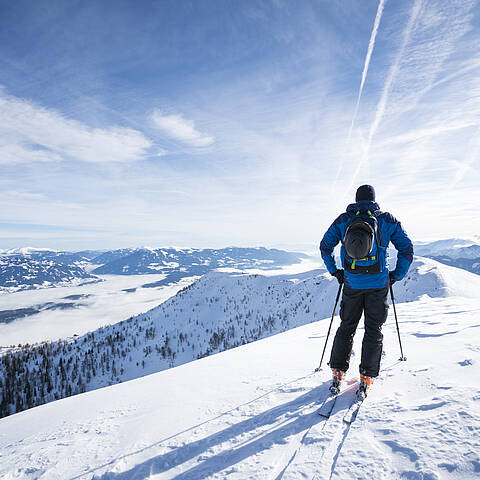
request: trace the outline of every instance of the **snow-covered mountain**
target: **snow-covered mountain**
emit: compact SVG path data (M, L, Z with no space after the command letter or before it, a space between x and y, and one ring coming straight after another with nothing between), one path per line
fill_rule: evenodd
M46 402L163 370L327 317L330 313L338 286L331 276L314 271L296 275L268 276L218 272L210 272L162 304L146 313L73 339L14 349L1 357L4 386L0 404L1 414L5 415ZM480 277L461 270L446 266L429 259L416 258L407 277L395 287L397 302L410 302L426 296L433 298L456 295L477 298L480 285Z
M24 247L0 250L0 256L7 257L16 257L18 256L32 258L38 260L51 260L60 263L81 265L90 262L94 257L98 257L102 252L97 250L86 250L75 252L59 250L55 250L46 248Z
M45 248L27 247L17 247L19 248L5 249L0 249L0 255L21 255L25 256L34 254L35 255L47 254L49 255L57 253L57 251L52 249Z
M375 382L353 425L342 422L358 384L358 364L363 331L356 334L351 367L343 388L328 420L316 414L320 403L328 394L329 368L315 374L329 324L329 317L276 335L155 374L44 405L0 420L0 477L7 480L60 479L116 480L139 479L212 479L243 480L247 478L293 480L301 478L342 480L349 479L387 479L472 480L480 476L480 392L476 372L480 361L480 350L475 339L480 327L480 298L459 296L467 283L478 289L478 276L427 260L417 259L407 279L394 287L398 297L408 294L411 301L397 304L402 340L407 362L398 362L399 348L392 310L384 328L384 352L381 377ZM147 326L167 312L169 321L176 322L181 314L194 322L208 319L209 330L218 319L215 312L221 312L226 319L252 309L253 303L233 302L232 298L262 285L263 278L211 274L211 283L237 289L226 294L213 288L203 298L194 285L171 301L168 312L159 308L128 323L143 327L136 337L140 350L147 346ZM274 286L267 282L259 291L258 306L269 311L270 300L279 301L278 310L303 299L295 312L298 317L311 318L313 309L323 305L316 300L325 279L314 274L296 278L277 278ZM47 372L67 370L68 357L52 357L53 347L44 346L45 355L40 361ZM108 354L117 361L113 353L120 344L113 336L104 346L97 342L93 355L100 358ZM78 350L78 375L86 372L92 357ZM326 302L330 311L336 287L332 280ZM87 336L70 344L73 352L89 340ZM157 356L155 350L144 357L146 364ZM232 311L221 310L229 297ZM175 351L176 339L172 335L168 343ZM16 363L21 376L25 363ZM33 388L42 389L42 378ZM196 309L188 312L184 302ZM200 306L189 302L200 299Z
M0 292L15 292L17 291L58 286L79 285L88 282L95 282L100 281L97 277L88 273L81 267L69 262L61 262L51 259L40 257L36 255L10 254L0 255Z
M211 249L144 248L135 249L125 249L107 252L93 259L93 263L103 264L94 270L94 274L117 274L124 275L158 273L183 273L187 276L203 274L212 269L223 267L228 267L241 269L254 268L278 268L278 266L298 263L307 256L300 253L293 253L275 249L257 248L239 248L233 247L215 250Z
M415 253L421 256L448 256L452 258L476 258L480 257L480 248L479 239L475 238L469 239L460 239L456 238L439 240L431 242L415 242Z
M453 266L467 270L480 275L480 237L475 237L471 239L452 239L440 240L432 242L419 242L415 244L415 254L426 257L431 258L447 265Z
M143 249L129 248L119 249L104 251L93 257L93 263L102 266L107 264L111 262L130 255L135 252Z

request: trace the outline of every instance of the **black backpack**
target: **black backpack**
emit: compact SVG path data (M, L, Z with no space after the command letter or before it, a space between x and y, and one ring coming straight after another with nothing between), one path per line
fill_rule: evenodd
M380 212L372 214L370 210L364 211L358 211L352 214L351 218L342 241L345 251L343 266L346 271L351 273L372 274L381 272L381 266L379 256L379 246L381 246L380 233L376 216ZM369 255L375 243L377 248L373 255ZM366 265L361 265L356 262L373 262Z

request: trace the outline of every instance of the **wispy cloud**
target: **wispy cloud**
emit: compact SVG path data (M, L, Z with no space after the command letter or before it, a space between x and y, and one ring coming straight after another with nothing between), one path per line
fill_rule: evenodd
M414 128L401 134L392 136L383 141L379 142L379 148L383 147L387 145L403 144L431 137L439 136L447 133L472 127L477 125L477 122L468 119L457 121L453 121L436 124L422 128Z
M451 81L469 72L480 68L480 58L475 58L474 60L470 59L463 67L459 68L452 73L446 76L441 78L437 81L426 87L422 93L422 95L427 93L434 88Z
M42 201L46 199L46 197L43 193L32 192L21 190L9 190L2 193L3 197L7 197L10 199L22 199L38 201Z
M480 127L477 128L473 137L469 148L467 152L466 156L463 161L459 166L453 179L449 187L451 189L457 186L471 168L473 164L477 163L480 155ZM476 177L478 175L478 171L472 172Z
M191 146L196 147L205 147L214 143L215 138L211 136L202 133L196 129L194 121L186 118L180 114L165 114L159 110L155 110L151 115L151 119L154 126L164 132L167 136Z
M0 157L2 163L19 163L67 160L101 163L110 162L127 162L142 159L151 145L150 140L137 130L115 126L110 126L103 128L93 128L81 122L67 118L57 110L47 109L32 102L15 97L6 95L0 89Z
M41 149L29 147L28 145L22 145L18 139L18 144L4 144L0 143L0 164L9 165L34 162L46 162L59 161L62 159L59 154L50 150Z

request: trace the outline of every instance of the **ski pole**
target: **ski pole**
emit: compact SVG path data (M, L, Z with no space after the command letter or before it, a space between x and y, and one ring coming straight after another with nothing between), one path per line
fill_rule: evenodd
M326 339L321 358L319 365L315 370L315 372L316 372L320 371L324 356L328 340L330 333L338 302L343 284L341 283L340 282L333 311L328 331Z
M390 291L392 302L394 313L396 324L397 331L400 348L401 353L401 357L398 359L401 361L406 361L407 359L403 354L403 352L400 334L399 330L399 326L397 316L396 310L394 297L392 284L390 284Z

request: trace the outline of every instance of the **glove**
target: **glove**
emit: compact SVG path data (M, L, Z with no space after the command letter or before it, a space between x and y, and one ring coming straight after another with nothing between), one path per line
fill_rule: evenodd
M339 284L342 284L344 281L344 271L343 269L339 269L331 275L337 279L337 280Z
M389 274L389 279L390 285L393 285L397 280L394 276L392 271L390 271Z

